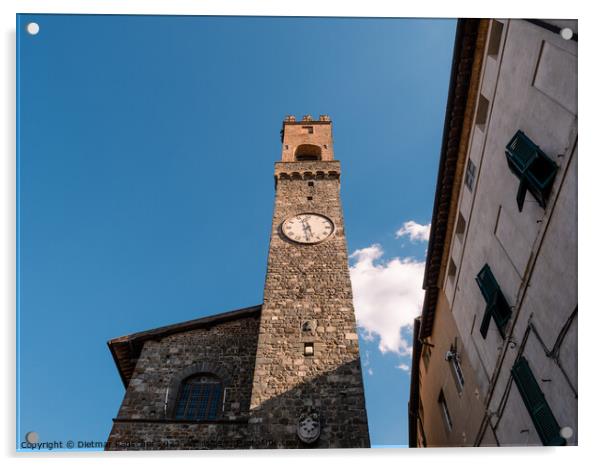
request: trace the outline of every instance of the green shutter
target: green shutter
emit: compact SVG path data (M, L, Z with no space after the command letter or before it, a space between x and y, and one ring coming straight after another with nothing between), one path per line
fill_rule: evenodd
M484 339L486 338L491 319L492 315L492 309L490 305L487 305L480 328L480 332L482 336Z
M539 205L545 209L547 198L551 190L552 185L558 170L558 165L529 138L522 131L518 130L506 147L505 151L508 165L513 174L517 176L519 180L519 189L517 195L517 203L520 212L522 210L527 189L532 194L537 201Z
M522 355L514 365L511 371L512 376L515 382L542 442L546 446L558 446L566 444L566 440L560 436L560 428L539 386L535 377L532 372L526 359Z
M530 164L538 155L537 147L523 132L519 130L510 141L506 147L506 153L510 169L518 176L522 175Z
M488 264L485 264L481 270L477 275L476 280L481 291L487 303L492 303L494 298L495 291L499 287L492 273Z
M481 270L477 275L476 279L477 283L486 302L486 307L480 329L480 332L483 338L486 338L487 332L492 316L501 335L505 338L505 327L511 316L511 310L488 264L485 264Z

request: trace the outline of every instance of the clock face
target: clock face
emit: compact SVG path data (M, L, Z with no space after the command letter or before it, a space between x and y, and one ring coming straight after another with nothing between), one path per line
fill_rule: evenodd
M322 215L311 213L303 213L290 218L284 221L282 225L282 231L288 238L296 242L308 244L317 243L322 241L329 237L334 231L334 223L327 217Z

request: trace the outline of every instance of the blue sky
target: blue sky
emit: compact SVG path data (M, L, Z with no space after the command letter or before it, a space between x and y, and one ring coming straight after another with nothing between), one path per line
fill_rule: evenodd
M425 252L424 227L430 223L456 20L38 15L18 16L18 400L18 440L31 430L39 433L40 441L105 441L124 392L106 343L110 338L261 302L274 198L273 163L279 159L281 121L286 114L329 114L334 122L334 151L342 166L342 197L358 321L371 441L378 446L407 444L408 377L410 330L405 324L417 313ZM32 37L24 31L30 20L40 23L40 33Z

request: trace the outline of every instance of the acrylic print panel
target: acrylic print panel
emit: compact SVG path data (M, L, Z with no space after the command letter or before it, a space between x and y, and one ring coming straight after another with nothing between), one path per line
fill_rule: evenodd
M562 243L576 234L564 220L576 211L576 117L571 99L576 81L576 23L563 21L236 17L25 14L17 16L18 208L17 449L21 451L391 447L576 443L576 291L575 251ZM542 209L528 187L522 213L516 209L517 176L506 166L504 134L524 109L509 83L526 83L535 56L541 56L535 87L528 87L529 108L563 107L552 119L535 116L520 128L559 167ZM442 244L429 233L442 205L450 219L475 200L503 202L503 224L479 236L471 226L487 221L488 208L463 211L463 234L444 253L454 255L454 274L447 274L438 303L446 296L453 312L423 305L424 277L440 272ZM495 299L489 307L473 279L485 260L470 244L512 250L511 258L539 250L539 256L518 279L514 264L502 253L485 259L512 312L509 321L498 325ZM457 204L446 203L449 186L463 187L461 164L468 157L475 165L472 191L456 191ZM479 92L490 102L483 125L471 132L471 121L452 112L474 113ZM491 316L486 339L471 333L471 322L479 326L486 306ZM483 423L488 389L501 417ZM457 132L470 135L470 154L453 148ZM544 287L559 263L564 263L562 286ZM453 184L434 184L446 168L454 173ZM519 309L513 298L526 280L529 286ZM489 387L484 374L500 367L496 385ZM523 37L530 38L524 54L512 52ZM503 156L496 158L484 149L498 144ZM441 152L441 135L455 152ZM512 231L521 232L521 242L511 241ZM500 365L494 352L505 347ZM523 68L504 56L520 58ZM499 76L496 87L486 77ZM474 251L462 260L461 250ZM551 301L558 307L550 318Z

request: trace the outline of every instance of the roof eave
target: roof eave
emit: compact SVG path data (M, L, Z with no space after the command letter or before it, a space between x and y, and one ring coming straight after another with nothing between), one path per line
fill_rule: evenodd
M425 292L419 338L423 339L430 336L439 292L439 279L444 261L445 244L450 236L450 215L455 213L452 209L452 199L461 183L456 183L456 178L461 175L458 169L460 143L466 126L472 124L472 118L466 118L471 115L473 103L468 101L471 93L478 84L486 34L489 20L475 19L458 19L451 71L448 98L441 147L441 152L437 180L423 285ZM475 71L475 60L478 67Z
M149 330L119 337L109 340L107 344L114 360L124 386L127 388L132 374L128 374L123 366L132 365L132 372L143 345L145 341L152 340L158 340L174 334L195 330L201 328L205 328L229 321L258 315L261 311L262 305L257 305L249 307L196 319ZM125 354L123 357L118 354L122 349Z

